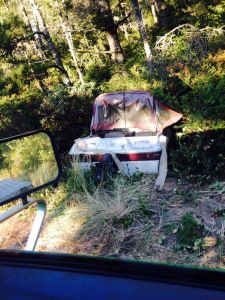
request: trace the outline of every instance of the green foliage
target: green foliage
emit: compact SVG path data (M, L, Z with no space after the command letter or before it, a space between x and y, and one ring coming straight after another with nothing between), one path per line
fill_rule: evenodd
M25 32L25 25L23 21L16 15L10 15L8 18L0 22L0 38L1 42L0 47L0 53L2 56L7 55L12 55L13 51L15 50L17 46L17 42L20 36L21 38Z
M130 72L119 70L106 82L101 83L101 89L106 92L116 91L131 90L139 90L137 89L144 90L149 90L149 82L145 79L139 75L135 75Z
M73 195L75 193L83 193L87 192L91 194L93 194L96 190L98 188L98 184L95 179L95 170L94 168L89 171L84 171L80 169L78 165L74 161L75 165L74 164L73 167L67 170L66 178L66 182L68 189L68 191L69 195Z
M28 90L21 94L22 95L13 94L9 96L4 96L0 97L0 133L2 137L12 135L21 132L39 128L40 127L39 123L38 112L40 106L41 100L41 95L40 91L34 90L35 91Z
M45 183L55 178L57 174L57 166L55 161L55 157L53 152L50 140L45 134L39 133L39 134L23 138L18 140L14 140L5 144L3 144L4 148L1 147L2 157L1 170L1 174L5 180L6 176L7 177L24 180L30 180L34 186L40 185Z
M175 223L170 223L163 226L164 230L164 231L166 235L172 234L177 232L177 231L179 224Z
M99 85L103 82L107 82L111 77L111 65L100 65L92 64L94 65L89 65L86 71L85 79L88 81L86 82L93 81L98 85Z
M10 1L10 7L1 2L0 21L0 53L1 57L0 80L0 135L5 136L41 127L50 128L59 143L61 152L67 153L75 138L88 134L91 117L91 107L95 97L102 92L108 92L122 90L141 89L150 91L154 96L173 109L183 113L185 119L175 130L180 131L177 136L177 141L171 143L170 163L175 173L190 178L197 176L208 178L213 176L224 177L224 156L225 150L222 141L224 128L225 106L224 90L225 80L224 30L222 30L224 14L224 0L202 1L181 1L167 0L159 4L158 23L154 24L150 4L146 1L142 3L142 11L145 21L147 33L154 59L154 74L150 76L147 68L143 44L133 14L117 29L125 57L124 63L117 65L112 62L106 35L106 27L99 13L99 6L89 0L65 1L65 7L60 4L64 20L68 22L79 68L83 75L85 83L83 86L79 83L77 70L70 53L65 35L59 21L59 12L52 0L45 2L38 2L43 17L72 82L72 87L62 86L62 73L55 67L45 39L41 39L41 47L37 48L36 40L30 35L31 31L18 6L17 1ZM131 2L110 1L114 20L119 23L131 10ZM29 18L31 18L31 10L28 3L24 3ZM175 29L180 24L189 24Z
M217 217L223 217L224 219L225 215L225 209L221 209L219 208L217 209L216 209L213 215Z
M210 52L215 53L225 46L224 41L225 31L221 28L208 27L199 29L190 24L183 24L166 33L164 36L158 37L153 50L154 74L156 78L167 79L169 75L177 76L183 80L187 84L195 82L190 75L191 73L199 75L202 75L199 71L204 69L215 68L207 57ZM207 79L207 72L203 72L203 74Z
M206 75L198 74L200 76L193 78L197 81L193 85L193 89L187 94L181 97L181 104L185 112L194 115L198 116L199 115L203 118L213 120L224 120L225 116L224 112L225 104L225 98L222 92L223 88L225 84L225 75L224 73L219 76L216 76L213 74ZM190 107L189 101L191 101L191 105ZM209 74L210 70L209 68L208 72Z
M176 233L177 249L186 249L190 251L202 250L203 246L203 240L202 240L204 232L204 226L198 222L198 220L194 217L193 217L191 213L186 213L182 218Z
M171 28L173 28L180 24L190 23L199 27L203 27L215 25L219 26L223 26L224 14L224 6L225 4L223 0L210 0L184 1L166 0L164 6L164 20L162 20L164 26Z
M53 133L56 137L62 152L68 150L69 147L72 146L73 140L81 135L86 131L87 132L89 128L91 119L91 109L92 97L84 92L79 94L68 91L64 86L58 86L44 98L41 105L40 111L41 123L44 128L49 128Z
M174 170L178 174L183 175L187 178L191 179L196 177L203 180L203 183L207 179L213 179L224 178L225 156L224 158L225 148L224 144L222 141L225 133L225 129L219 129L213 130L202 131L181 136L177 140L178 144L170 151L171 164ZM199 178L198 174L202 174Z
M217 181L215 182L209 186L209 189L212 190L218 190L225 191L225 186L221 183Z
M224 178L225 174L224 171L225 159L224 155L225 151L224 143L222 143L225 128L224 117L225 99L223 91L224 83L224 52L220 50L214 53L214 56L211 54L201 60L201 64L197 64L195 69L185 64L180 63L179 68L171 70L171 77L167 79L166 85L154 80L152 91L161 101L184 114L184 118L183 123L176 128L181 131L177 135L177 139L171 142L170 161L173 169L177 175L182 175L189 179L197 179L203 182L213 178Z

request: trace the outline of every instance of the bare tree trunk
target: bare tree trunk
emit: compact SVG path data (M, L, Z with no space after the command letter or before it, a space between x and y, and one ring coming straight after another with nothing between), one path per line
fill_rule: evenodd
M32 31L33 33L39 30L38 29L37 27L32 27L32 21L31 21L26 8L22 0L18 0L19 9L25 23L31 32ZM33 78L37 80L39 83L40 88L44 93L47 90L41 78L35 72L33 68L26 50L25 50L23 54L27 60L27 64L29 65ZM43 45L39 35L34 34L35 41L32 41L32 43L33 51L36 52L37 50L37 53L41 59L45 58L42 47Z
M123 2L122 4L119 0L118 6L121 12L121 14L123 18L126 18L127 14L126 13L125 7ZM130 39L129 38L127 27L127 25L125 22L123 25L122 23L121 29L124 33L126 40Z
M158 23L159 19L158 21L158 17L157 15L159 11L158 9L158 5L156 1L154 0L152 0L151 3L151 10L153 18L155 24Z
M164 26L167 26L167 22L165 12L166 5L165 7L165 1L163 0L151 0L151 6L152 14L153 14L155 10L155 15L156 15L158 21L157 22ZM154 18L154 14L152 17Z
M36 19L35 21L33 17L31 21L26 8L24 4L23 0L18 0L19 8L20 11L25 23L33 33L38 32L39 30L38 26L37 28L37 24ZM35 49L37 50L40 57L43 58L45 57L43 50L43 44L40 35L35 34L34 36L36 45Z
M66 21L64 20L62 11L61 10L59 5L58 0L56 0L55 3L57 7L61 23L62 28L68 44L69 50L71 54L77 73L78 74L81 85L84 85L84 82L83 75L79 67L76 53L73 42L71 31L68 20L68 16L65 17ZM64 5L64 1L62 1L63 3Z
M136 20L138 25L139 31L141 35L143 43L146 56L149 73L152 74L153 68L152 54L150 46L148 40L147 35L144 24L143 18L138 1L139 0L131 0L132 4L135 14Z
M56 67L60 70L63 75L63 81L66 85L70 85L71 83L67 72L64 67L63 63L59 54L52 40L49 32L45 24L44 20L37 4L35 1L36 0L28 0L31 6L34 17L37 19L37 22L39 26L40 31L43 33L48 45L50 51L55 60Z
M115 63L120 63L124 61L124 57L122 49L120 43L117 30L118 30L118 26L117 25L114 21L112 12L109 0L98 0L100 11L99 10L99 15L102 25L106 32L109 45L110 48L112 61L117 62Z
M107 32L107 38L111 53L111 57L113 62L120 63L124 61L124 56L121 48L120 43L118 39L118 36L117 31L111 30Z

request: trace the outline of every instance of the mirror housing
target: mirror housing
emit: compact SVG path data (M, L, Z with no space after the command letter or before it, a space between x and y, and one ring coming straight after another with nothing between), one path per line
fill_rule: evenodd
M18 135L2 139L0 139L0 206L11 202L18 199L26 199L27 196L44 188L50 186L56 187L57 186L62 174L62 168L58 151L54 138L48 130L35 130L37 131L28 132ZM14 158L10 161L9 156Z

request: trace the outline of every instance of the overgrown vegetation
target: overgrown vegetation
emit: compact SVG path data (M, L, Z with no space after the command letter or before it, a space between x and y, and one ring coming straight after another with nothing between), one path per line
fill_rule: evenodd
M169 176L168 185L163 193L156 193L153 188L153 177L140 175L127 179L120 176L108 179L107 183L97 184L91 173L82 174L79 170L65 169L66 176L57 191L48 190L38 195L49 199L49 220L53 221L67 212L73 224L78 217L82 225L79 230L68 230L70 238L72 252L99 254L108 254L183 263L213 264L221 265L224 254L224 209L225 149L224 137L225 131L225 99L224 95L225 77L224 0L170 1L138 1L143 19L143 26L152 55L146 60L146 54L133 7L130 0L118 1L114 0L103 1L78 0L74 1L6 0L0 3L0 60L0 136L3 137L41 127L50 129L55 136L64 162L69 149L74 139L89 134L92 105L95 97L101 93L119 90L142 89L150 91L161 102L183 114L183 120L173 128L173 135L169 145ZM213 258L208 259L207 255L213 246L215 251ZM151 7L155 4L155 12Z
M164 192L158 193L154 191L154 176L144 176L140 174L129 178L118 176L111 181L112 185L93 185L94 179L90 185L91 173L84 173L74 170L60 189L59 199L54 203L56 197L48 195L51 202L51 216L59 221L66 214L70 215L69 223L80 224L78 229L70 232L69 239L72 251L78 253L89 253L97 255L105 255L156 260L179 263L187 263L222 266L224 243L224 185L219 182L215 182L211 186L199 189L199 186L178 182L172 178L168 179ZM214 253L213 257L208 258L208 254L213 249Z
M201 187L197 185L178 182L173 178L168 178L163 192L157 193L154 189L155 176L151 175L148 176L141 174L126 178L120 175L112 179L110 185L94 184L93 173L83 173L79 170L74 169L59 190L59 197L55 197L50 192L48 196L51 202L51 218L56 218L57 223L67 215L69 216L69 222L60 230L68 232L67 226L71 223L80 225L68 234L69 246L67 243L68 250L77 253L85 253L97 255L107 255L163 261L174 263L188 263L223 267L225 210L224 203L225 196L224 183L215 182L209 186ZM54 202L56 198L61 200ZM213 255L209 255L213 250Z
M119 176L112 181L112 185L106 187L98 186L93 193L89 193L87 189L83 185L83 192L79 197L77 204L79 209L74 217L77 218L82 218L84 221L82 228L79 233L78 236L79 243L84 246L84 250L88 252L93 251L118 254L120 252L134 247L134 249L147 247L150 241L150 230L152 226L152 222L150 216L152 215L151 206L151 194L147 195L148 187L138 180L129 183L126 178ZM152 180L153 177L149 176L144 179ZM141 184L142 189L139 188Z
M25 137L19 140L15 140L4 143L0 146L0 151L2 152L0 164L0 179L4 179L9 178L19 180L26 180L31 182L35 186L41 185L55 178L58 172L57 167L55 160L55 157L49 137L43 133L38 134L33 136Z
M75 1L67 1L63 3L51 1L45 3L35 0L36 8L30 6L31 0L14 1L13 0L1 2L0 27L1 42L0 52L1 56L0 105L0 135L6 136L40 127L50 128L55 135L60 146L60 151L66 153L75 138L88 133L91 117L91 106L95 97L100 93L117 90L140 89L148 90L161 101L184 115L183 121L176 130L177 143L171 149L171 165L174 171L186 177L195 178L200 176L224 178L224 144L220 141L225 129L224 116L224 85L225 81L224 64L225 59L224 48L224 0L179 2L168 0L163 2L155 0L152 7L149 1L138 1L142 13L145 29L152 55L152 74L146 64L144 48L141 41L131 1ZM110 39L119 45L117 55ZM44 34L34 33L38 30Z
M225 198L224 182L217 181L210 185L201 186L189 183L169 177L166 182L165 189L161 192L154 191L155 176L140 174L127 178L120 175L107 179L110 184L104 183L96 184L93 173L84 173L78 169L71 169L56 190L49 189L38 192L37 196L47 200L48 208L45 224L37 247L37 251L60 251L72 253L113 256L143 259L174 263L203 265L217 267L224 267L224 256L225 242L224 238L225 218L225 209L224 202ZM28 224L32 218L33 210L21 213L17 221L19 226L16 235L12 234L15 230L14 221L5 226L0 228L2 238L1 247L22 247L17 243L20 239L23 246L26 240L25 228L29 228Z

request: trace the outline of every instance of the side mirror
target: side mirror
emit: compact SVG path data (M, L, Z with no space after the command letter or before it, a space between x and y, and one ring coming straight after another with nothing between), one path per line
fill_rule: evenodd
M54 139L50 132L43 130L39 130L0 140L0 206L20 198L24 199L29 195L39 190L51 185L56 186L58 183L62 173L61 165L58 153Z
M1 223L30 206L36 204L37 208L35 217L33 223L26 245L25 250L34 251L46 213L46 204L45 200L28 198L29 195L51 185L56 187L62 174L62 169L58 152L53 136L48 131L42 130L38 130L0 140L0 206L13 202L15 200L20 199L23 201L7 206L5 211L0 213L0 223Z

